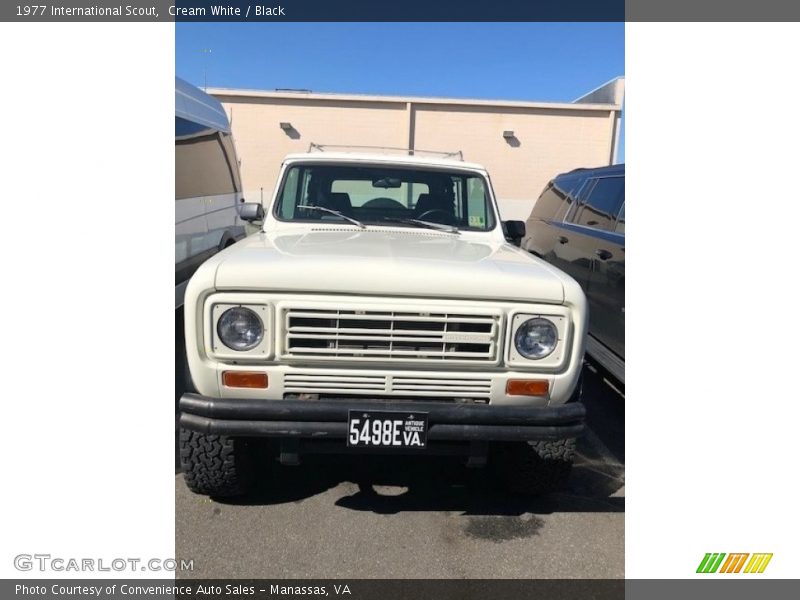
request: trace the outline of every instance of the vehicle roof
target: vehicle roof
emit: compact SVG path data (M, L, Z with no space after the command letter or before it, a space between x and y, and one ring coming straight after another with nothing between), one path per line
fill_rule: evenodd
M485 172L485 168L480 164L462 161L457 159L427 156L418 156L378 152L342 152L327 151L323 152L317 152L295 153L287 155L283 161L288 162L343 162L386 163L407 166L434 167L481 171Z
M568 172L562 173L553 178L554 180L564 178L577 176L586 177L593 177L605 175L625 175L625 163L607 166L591 168L577 168Z
M227 133L231 132L228 118L220 101L204 92L195 86L177 77L175 77L175 116L202 125Z

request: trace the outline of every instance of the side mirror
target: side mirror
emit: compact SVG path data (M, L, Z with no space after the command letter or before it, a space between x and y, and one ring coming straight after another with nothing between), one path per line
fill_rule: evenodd
M253 202L247 202L239 205L239 217L243 220L251 223L255 221L263 221L265 214L262 204Z
M512 220L503 222L503 226L505 237L516 245L519 245L523 237L525 237L526 231L526 227L525 222Z

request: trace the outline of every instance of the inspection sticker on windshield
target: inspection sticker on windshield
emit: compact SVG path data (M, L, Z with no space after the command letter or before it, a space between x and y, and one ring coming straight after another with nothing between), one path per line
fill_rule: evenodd
M349 410L348 415L348 431L347 446L352 447L402 448L412 448L425 449L426 441L428 425L428 413L389 411L367 411Z

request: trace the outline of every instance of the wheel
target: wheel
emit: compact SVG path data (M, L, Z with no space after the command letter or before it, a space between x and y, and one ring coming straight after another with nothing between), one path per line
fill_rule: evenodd
M247 492L253 480L253 467L246 439L204 434L180 428L180 459L185 481L190 490L195 493L220 497L241 495Z
M548 494L557 491L565 482L571 471L576 448L576 438L569 438L564 440L496 444L492 446L491 465L508 489L515 493L532 496ZM567 402L580 402L583 397L584 370L583 365L576 386Z
M514 443L504 444L497 447L492 457L493 465L503 481L510 491L523 495L543 495L557 491L567 479L571 470L577 441L573 438L563 440Z

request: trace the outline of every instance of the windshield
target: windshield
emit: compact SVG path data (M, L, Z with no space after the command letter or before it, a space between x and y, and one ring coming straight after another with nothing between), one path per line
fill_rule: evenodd
M387 225L405 227L426 227L425 223L445 225L444 230L490 231L495 228L495 219L485 179L481 175L452 171L389 167L377 165L360 166L338 165L296 165L287 170L274 210L275 217L282 221L301 222L329 222L346 223L355 221L365 225Z

